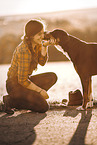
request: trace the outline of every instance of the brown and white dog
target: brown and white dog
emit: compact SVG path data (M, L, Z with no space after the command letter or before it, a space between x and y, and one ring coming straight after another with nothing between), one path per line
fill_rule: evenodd
M45 38L48 39L52 38L57 40L56 43L58 45L60 45L64 52L67 52L74 66L74 67L80 78L83 90L83 101L82 106L80 106L76 109L81 110L83 110L89 107L93 107L92 89L92 81L91 77L94 75L97 75L97 43L88 43L77 38L73 36L68 34L67 32L60 29L55 29L55 30L50 32L47 34L45 34Z

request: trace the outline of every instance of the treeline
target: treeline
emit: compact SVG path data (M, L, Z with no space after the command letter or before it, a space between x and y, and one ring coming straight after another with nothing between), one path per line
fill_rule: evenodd
M1 36L0 37L0 64L4 64L12 62L11 61L12 55L14 50L16 47L21 41L21 37L23 34L24 29L23 28L25 24L28 20L26 19L27 20L23 19L25 20L7 22L6 26L2 23L0 30L1 31L2 29L2 32L5 31L3 35ZM87 27L83 28L83 25L81 29L81 27L77 25L77 27L75 26L69 21L65 19L47 19L42 18L46 24L46 29L50 31L56 28L64 29L65 30L70 34L75 36L85 41L90 42L97 42L97 22L93 23L93 25L88 25L87 23ZM61 61L68 60L62 53L56 50L54 46L51 46L49 49L49 61ZM11 31L6 31L9 30ZM1 25L1 21L0 23Z

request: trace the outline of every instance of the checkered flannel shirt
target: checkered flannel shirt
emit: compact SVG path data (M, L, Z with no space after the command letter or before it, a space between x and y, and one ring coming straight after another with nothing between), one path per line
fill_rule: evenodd
M33 60L33 57L30 50L28 49L27 44L26 45L23 41L15 50L13 54L12 61L11 60L11 65L8 71L8 78L13 78L17 77L18 79L18 83L25 87L28 87L26 86L30 85L31 81L30 83L29 77L32 73L34 69L35 70L36 69L38 64L43 65L41 66L45 65L45 64L47 60L47 53L46 56L42 56L41 54L41 50L42 46L37 49L38 50L36 54L37 54L37 60L36 62L38 63L33 63L35 62L31 60Z

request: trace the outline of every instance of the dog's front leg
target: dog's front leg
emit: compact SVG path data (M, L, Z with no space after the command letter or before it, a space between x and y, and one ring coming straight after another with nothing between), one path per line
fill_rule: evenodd
M89 108L93 107L93 102L92 89L92 79L90 75L89 80L89 82L88 95L89 102L87 103L86 108L91 107Z
M89 79L88 78L84 80L83 81L83 102L82 106L85 110L86 108L87 102L89 102L88 93L89 83Z
M87 102L89 102L88 94L89 84L89 77L81 77L81 81L83 90L83 101L82 106L80 106L76 109L79 110L85 110L87 106Z

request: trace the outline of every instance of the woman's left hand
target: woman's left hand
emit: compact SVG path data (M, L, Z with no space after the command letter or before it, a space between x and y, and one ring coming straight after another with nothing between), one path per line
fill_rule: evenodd
M48 99L49 97L47 93L43 88L40 92L41 96L45 97L44 98L44 99Z

